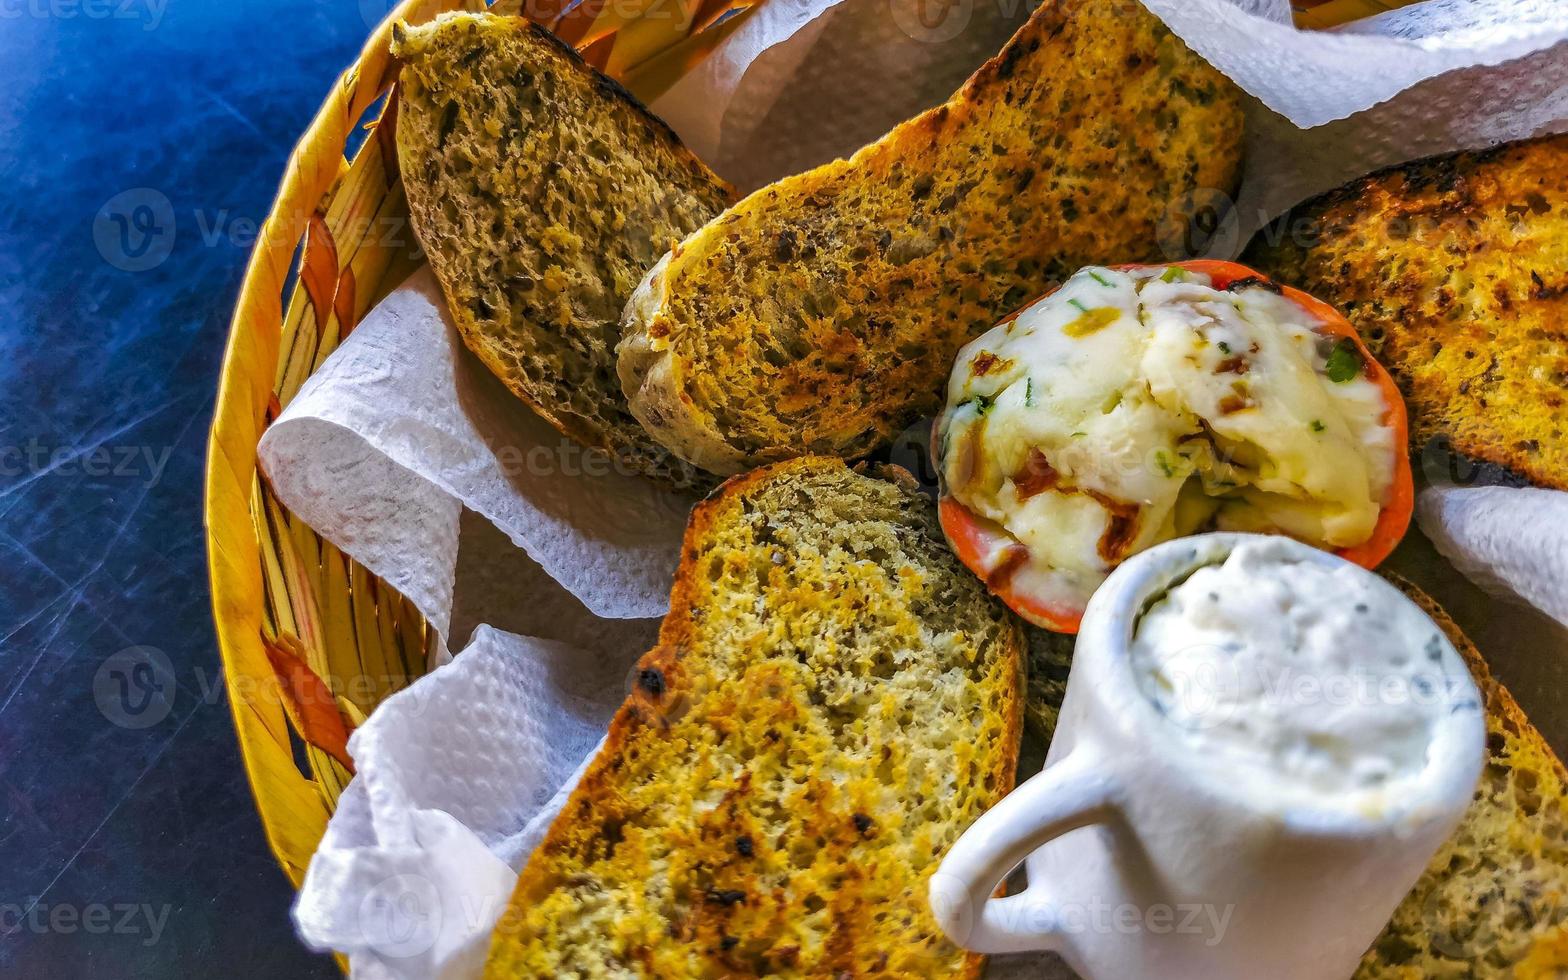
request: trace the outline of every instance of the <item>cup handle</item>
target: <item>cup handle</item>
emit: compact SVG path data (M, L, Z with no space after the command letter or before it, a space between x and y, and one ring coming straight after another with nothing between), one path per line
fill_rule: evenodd
M1074 751L1024 782L973 823L952 846L929 882L929 900L934 915L949 939L967 949L987 954L1059 949L1062 934L1056 929L1029 929L1023 903L1035 883L1017 896L994 897L1005 878L1033 851L1071 830L1104 821L1114 807L1115 783L1106 765L1083 751Z

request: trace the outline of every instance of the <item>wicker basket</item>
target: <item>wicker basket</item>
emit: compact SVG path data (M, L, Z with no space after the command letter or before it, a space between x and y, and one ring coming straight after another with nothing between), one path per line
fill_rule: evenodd
M393 22L422 23L449 9L484 9L483 0L403 0L373 32L357 62L342 75L289 159L281 187L247 268L230 331L209 447L205 506L214 617L240 747L269 844L297 887L353 768L344 747L349 733L383 699L423 673L434 634L410 603L281 507L256 465L261 433L368 310L418 266L394 154L395 99L384 99L397 75L388 47ZM747 0L527 0L526 13L578 47L592 64L618 77L645 100L661 92L745 19ZM517 14L517 0L501 0L493 10Z

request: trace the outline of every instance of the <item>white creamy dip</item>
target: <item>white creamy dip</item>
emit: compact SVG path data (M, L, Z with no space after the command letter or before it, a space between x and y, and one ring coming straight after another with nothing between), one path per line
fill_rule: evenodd
M1129 657L1139 686L1190 751L1212 754L1230 763L1226 777L1278 800L1374 813L1397 798L1399 787L1421 776L1437 733L1457 715L1480 710L1461 658L1434 622L1388 583L1351 565L1330 567L1301 560L1292 542L1276 539L1240 543L1223 563L1201 567L1150 606L1136 624Z

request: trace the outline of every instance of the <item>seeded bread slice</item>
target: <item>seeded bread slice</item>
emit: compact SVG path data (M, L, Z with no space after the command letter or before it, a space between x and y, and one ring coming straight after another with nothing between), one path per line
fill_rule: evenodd
M934 410L958 346L1082 265L1158 259L1182 242L1181 202L1200 190L1230 191L1237 177L1243 141L1237 90L1136 2L1045 0L1020 31L945 104L903 124L854 155L760 189L688 238L653 269L628 306L618 368L633 412L670 450L718 474L810 452L855 457L890 439L915 419Z
M1468 664L1486 705L1489 759L1472 804L1452 838L1442 846L1362 962L1356 976L1365 980L1421 980L1425 978L1568 977L1568 772L1502 685L1493 678L1480 654L1442 609L1410 582L1387 575L1442 627ZM1031 729L1048 741L1054 731L1071 655L1072 638L1030 629L1031 656L1028 714Z
M1019 625L948 552L930 503L900 469L881 480L853 472L837 459L798 459L732 479L694 511L659 644L641 660L605 745L525 869L492 941L487 977L975 977L982 959L948 943L926 907L927 880L950 843L1013 786L1023 708L1023 640Z
M613 367L621 311L641 276L667 248L724 208L732 191L679 143L674 133L616 83L585 64L570 47L520 16L452 14L422 26L394 30L393 54L401 60L397 130L398 157L415 231L443 288L449 310L466 344L511 390L570 437L618 456L640 471L682 483L684 466L647 435L628 410Z
M1362 963L1356 976L1365 980L1410 980L1481 977L1558 978L1568 975L1568 772L1501 683L1494 679L1477 650L1436 603L1409 582L1388 575L1443 628L1470 667L1486 706L1489 758L1474 801L1453 837L1441 848Z
M1568 138L1567 134L1412 162L1376 173L1304 204L1256 235L1242 261L1339 306L1398 382L1410 411L1413 449L1419 452L1436 437L1466 456L1515 471L1541 486L1568 490L1568 302Z

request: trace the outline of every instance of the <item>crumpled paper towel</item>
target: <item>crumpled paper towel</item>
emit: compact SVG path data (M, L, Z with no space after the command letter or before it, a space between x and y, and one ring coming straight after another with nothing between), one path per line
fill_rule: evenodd
M1568 492L1535 488L1433 486L1423 490L1418 497L1417 522L1439 552L1476 585L1496 597L1526 602L1568 627L1568 514Z
M666 608L690 499L620 471L603 457L587 453L522 404L467 351L446 315L438 284L426 266L379 304L314 374L260 440L259 459L281 501L331 542L407 596L445 637L449 632L461 516L465 507L486 517L596 615L611 618L659 617Z
M1374 106L1427 79L1461 68L1496 66L1560 44L1568 35L1568 8L1558 0L1428 0L1332 31L1302 32L1291 26L1288 0L1239 5L1228 0L1144 0L1178 36L1265 105L1303 129L1318 126Z
M355 978L457 978L478 976L494 924L504 910L520 869L562 805L622 700L635 653L589 651L481 627L456 660L386 700L352 736L348 746L357 768L310 866L294 909L295 928L313 950L347 952Z
M1034 8L1031 4L1009 0L958 0L947 8L927 0L767 0L730 38L650 106L699 157L744 191L853 152L906 119L946 100L978 66L994 55Z

